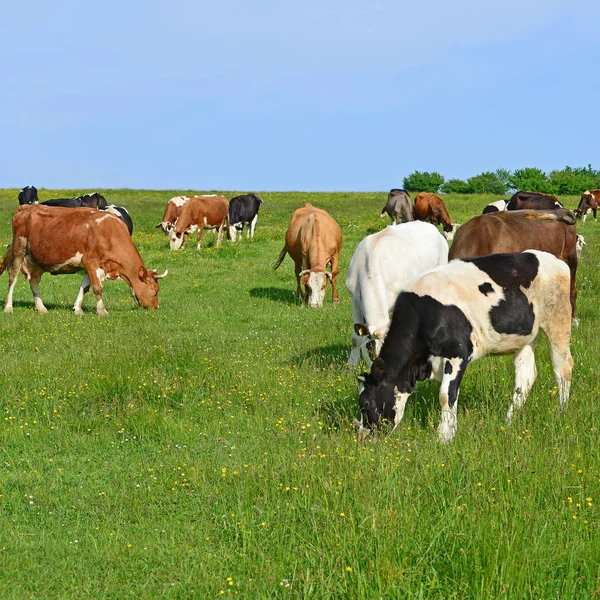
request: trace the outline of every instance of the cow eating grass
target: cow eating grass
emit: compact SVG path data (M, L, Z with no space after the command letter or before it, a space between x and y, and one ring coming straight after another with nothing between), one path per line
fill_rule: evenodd
M468 363L487 355L514 354L515 386L511 404L506 419L510 422L514 412L523 405L537 376L534 349L540 330L544 331L549 341L561 408L565 410L568 402L573 364L569 347L571 330L570 273L566 264L546 252L528 250L521 253L499 254L470 259L456 260L430 271L410 284L398 297L388 334L379 357L373 362L370 373L359 375L361 421L356 425L362 438L364 426L376 427L386 420L395 428L402 419L407 401L417 382L431 377L441 382L440 392L441 418L438 431L440 441L449 443L457 432L457 407L460 384Z

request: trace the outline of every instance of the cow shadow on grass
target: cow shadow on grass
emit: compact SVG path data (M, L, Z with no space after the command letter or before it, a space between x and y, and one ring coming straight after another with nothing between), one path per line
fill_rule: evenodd
M294 292L289 289L270 287L261 287L257 288L252 288L249 292L250 297L265 299L290 305L301 305L301 300L296 297Z

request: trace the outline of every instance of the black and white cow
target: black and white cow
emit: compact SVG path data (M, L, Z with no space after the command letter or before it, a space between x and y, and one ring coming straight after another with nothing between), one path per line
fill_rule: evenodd
M27 186L21 190L18 195L18 200L20 205L38 203L38 194L37 189L33 186Z
M260 205L263 201L259 196L253 193L241 195L232 198L229 203L229 234L231 241L236 242L236 232L239 231L241 239L245 223L248 227L247 232L247 237L253 238L258 216Z
M523 405L537 375L534 354L535 345L540 329L544 331L549 341L561 408L566 409L569 395L573 362L570 351L571 317L569 267L549 253L531 250L520 253L498 254L469 259L454 260L423 275L401 292L397 300L388 334L379 357L371 366L371 372L359 376L361 421L354 424L362 431L364 425L377 426L383 418L396 427L403 416L406 403L417 381L434 378L441 382L440 394L441 416L438 433L441 442L450 442L457 431L457 404L460 384L468 363L490 354L514 354L515 386L507 421L511 420L514 411Z
M507 206L508 202L507 200L499 200L494 202L490 203L483 208L482 214L486 214L494 212L501 212L507 210Z
M74 198L63 198L53 199L40 203L47 206L57 206L71 208L87 207L88 208L98 208L104 210L107 206L107 202L104 196L96 192L90 193Z
M130 235L131 236L133 232L133 222L130 215L125 207L117 206L112 204L107 206L104 210L113 214L123 221L127 227Z
M392 224L402 223L414 221L413 210L413 204L409 194L405 190L394 188L388 194L388 199L386 204L380 213L380 217L384 217L386 214L390 217Z

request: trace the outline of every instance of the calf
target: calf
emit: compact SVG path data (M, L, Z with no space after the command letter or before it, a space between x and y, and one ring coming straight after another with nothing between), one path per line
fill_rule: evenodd
M465 260L454 260L425 274L411 284L398 296L388 334L379 357L371 366L371 372L359 376L361 422L354 423L360 430L364 425L377 426L382 419L387 419L396 427L402 418L407 400L418 381L431 377L441 382L440 392L441 418L437 433L442 442L451 442L457 430L457 406L460 384L468 363L490 354L514 354L515 388L507 418L510 423L514 412L524 404L537 375L533 350L540 330L544 331L549 342L561 408L565 410L568 402L573 364L569 347L571 330L569 298L569 270L565 264L548 253L529 250L522 253L500 254Z
M448 241L452 240L459 224L452 223L448 212L443 201L439 196L425 192L420 192L415 198L413 210L413 214L416 219L423 221L429 221L435 225L441 225L445 236Z
M370 364L367 348L367 343L374 342L375 355L379 353L388 330L391 316L397 296L407 283L429 269L448 263L448 244L434 225L417 221L388 227L377 233L366 237L358 245L349 264L346 286L352 297L352 308L354 320L354 326L349 364L353 365L357 363L361 351L365 360Z
M483 210L482 214L488 214L494 212L498 212L505 211L507 206L508 202L507 200L500 200L488 204Z
M253 238L258 217L258 213L260 206L263 201L259 196L253 193L236 196L229 201L229 232L230 238L234 243L236 240L236 231L240 231L240 239L242 235L244 224L247 224L247 237Z
M154 271L147 270L122 221L112 214L88 208L72 209L31 204L19 207L12 219L13 240L0 265L0 274L9 266L9 289L4 310L11 313L13 309L13 293L19 271L23 269L30 282L36 310L40 312L47 312L39 294L39 283L43 273L60 274L73 273L85 270L97 299L97 313L101 316L107 314L102 299L102 280L120 278L126 281L136 303L144 308L158 309L158 280L168 274L159 275ZM86 291L82 285L74 307L75 314L81 314L83 298Z
M278 269L288 252L294 261L297 284L296 296L302 297L301 285L305 286L304 300L311 307L319 307L323 305L327 280L331 280L332 288L332 298L334 303L339 303L339 296L337 291L336 280L338 273L339 252L342 246L342 232L336 221L324 210L315 207L306 202L302 207L294 211L287 231L285 244L273 268ZM330 273L325 269L330 264Z
M506 209L510 211L515 210L533 209L534 210L550 210L564 208L555 196L535 192L521 191L517 191L508 202Z
M530 210L498 212L474 217L459 228L449 253L449 259L460 258L469 258L491 254L523 251L527 249L534 249L548 252L567 263L571 273L571 300L574 325L578 325L576 305L577 291L576 285L577 257L577 236L575 226L576 219L572 212L563 209L542 211Z
M384 217L387 214L390 218L393 225L400 223L410 222L414 220L412 206L412 201L408 193L402 189L393 189L389 192L387 202L380 214L380 217Z
M176 250L184 246L190 233L197 231L197 249L201 250L201 241L204 229L218 229L217 248L222 244L223 230L228 224L228 200L223 196L213 195L209 196L194 196L185 203L174 227L169 230L169 241L171 250Z
M38 194L37 189L33 186L27 186L21 190L18 195L18 200L20 205L38 203Z
M97 192L90 193L74 198L66 198L52 199L41 203L42 205L54 207L79 208L80 207L93 208L106 209L107 203L105 197Z
M575 211L576 219L583 217L583 222L585 222L589 213L593 211L594 219L597 222L597 211L600 206L600 190L588 190L582 194L579 205Z

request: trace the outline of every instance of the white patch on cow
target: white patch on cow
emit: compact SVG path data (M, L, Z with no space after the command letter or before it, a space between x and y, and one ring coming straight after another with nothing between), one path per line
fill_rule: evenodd
M395 401L395 405L394 430L401 421L404 415L406 403L411 394L407 392L400 392L394 387Z
M583 250L584 245L586 245L586 243L583 235L578 234L576 240L576 252L578 259L580 258Z
M204 216L203 221L205 228L208 224L208 221L206 216Z
M588 216L592 211L592 209L591 208L587 208L584 214L582 220L584 224Z
M173 203L176 207L180 207L187 203L191 197L187 196L180 196L178 197L171 198L170 203Z
M258 214L256 214L252 220L249 227L247 231L247 237L253 238L254 237L254 233L256 226L258 218Z
M85 226L86 229L89 229L89 224L86 223Z
M457 430L457 414L458 394L453 406L449 406L449 391L450 385L457 377L464 361L458 357L455 357L444 360L444 370L440 389L441 419L438 428L438 435L441 442L446 443L451 441L455 435ZM449 364L452 368L450 373L446 373L446 364Z
M460 225L457 223L453 223L452 226L452 230L449 232L444 232L444 236L446 237L447 241L452 241L455 234L457 230Z
M322 307L323 305L326 289L326 281L327 279L325 271L310 271L308 280L309 296L308 304L312 308Z
M51 269L51 271L59 271L65 268L72 267L80 267L83 256L83 254L79 252L76 252L75 256Z
M106 278L106 274L104 270L100 268L99 268L97 269L96 270L96 275L100 282L104 281Z
M115 218L114 215L110 214L105 214L102 216L96 219L95 220L96 224L99 224L103 221L107 219L110 219Z

